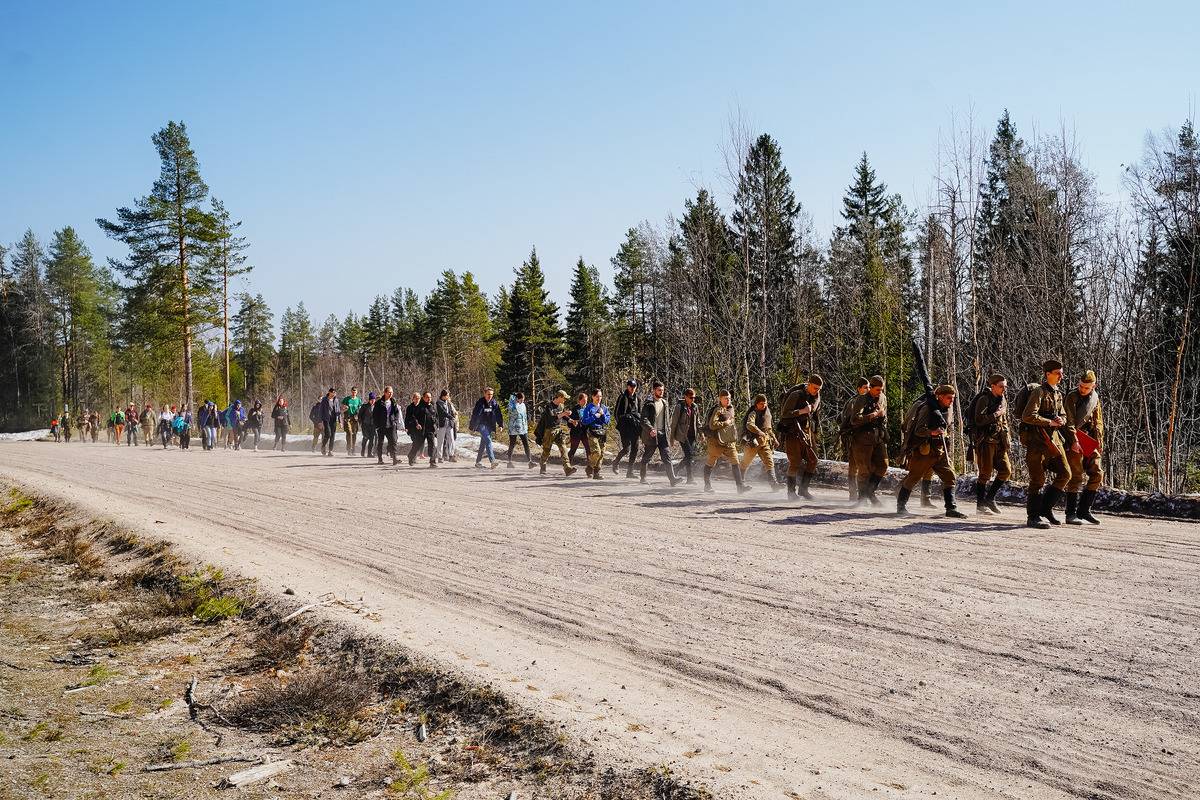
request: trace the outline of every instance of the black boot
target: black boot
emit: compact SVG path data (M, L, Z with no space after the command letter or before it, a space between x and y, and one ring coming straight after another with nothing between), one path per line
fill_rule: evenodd
M620 453L614 460L612 464L612 471L614 475L619 474L619 467L622 456ZM629 465L632 466L632 458Z
M1050 525L1040 519L1042 499L1040 493L1033 491L1029 491L1027 499L1027 527L1038 529L1049 529Z
M877 495L877 490L882 480L882 476L872 475L868 482L868 490L867 495L868 499L873 506L881 505L881 502Z
M1071 525L1083 525L1083 520L1078 517L1077 511L1080 497L1079 493L1071 492L1066 494L1066 524Z
M739 465L735 464L731 467L738 493L741 494L751 491L752 487L748 486L744 483L742 470Z
M1044 489L1042 495L1042 504L1039 515L1052 525L1061 525L1062 523L1054 514L1054 507L1062 495L1062 491L1053 486L1049 486Z
M791 476L786 477L787 491L787 496L789 500L796 499L797 495L796 488L796 479Z
M995 502L995 498L1000 490L1006 482L995 478L988 488L986 496L986 502L991 511L995 514L1000 514L1000 510Z
M1091 513L1091 507L1098 493L1093 490L1084 490L1080 496L1080 501L1078 511L1078 517L1082 520L1095 525L1099 525L1100 521Z
M813 498L808 488L813 476L813 474L805 472L801 477L798 491L799 497L808 500L812 500Z
M897 490L897 502L896 515L900 517L908 517L914 515L906 507L907 502L911 495L911 490L902 486Z
M984 484L976 482L975 487L975 492L977 503L976 511L977 515L991 515L994 513L988 505L986 497L987 488Z
M951 518L965 518L966 514L958 510L956 504L954 497L954 487L952 486L943 486L943 496L945 508L945 516Z
M715 491L711 482L712 467L705 466L704 471L704 491L710 493Z
M931 498L931 490L932 480L921 480L921 507L933 507L934 505Z

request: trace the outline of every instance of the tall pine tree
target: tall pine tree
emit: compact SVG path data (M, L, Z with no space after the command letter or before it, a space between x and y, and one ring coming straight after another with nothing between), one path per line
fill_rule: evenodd
M562 349L562 336L559 326L557 305L550 300L540 262L535 247L528 258L516 272L514 283L508 295L508 309L499 378L503 392L512 393L523 390L533 403L540 398L539 391L563 380L558 365Z

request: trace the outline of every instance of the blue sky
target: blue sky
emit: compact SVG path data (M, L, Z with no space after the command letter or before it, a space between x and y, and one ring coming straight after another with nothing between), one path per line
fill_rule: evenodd
M252 244L250 288L264 293L276 314L303 299L315 318L364 310L373 296L403 285L426 292L442 269L472 270L491 293L537 245L555 297L565 303L570 269L580 254L608 275L610 259L628 226L676 212L701 183L724 193L721 147L732 111L779 140L797 192L822 237L830 231L857 156L866 149L882 179L918 208L928 197L939 130L970 111L986 131L1007 106L1023 137L1073 126L1102 190L1119 193L1121 165L1139 157L1146 132L1178 124L1193 111L1200 82L1195 38L1200 12L1193 3L716 3L119 3L21 3L0 1L0 242L14 242L28 226L46 240L55 228L74 224L99 258L122 255L92 221L147 192L159 168L149 137L169 119L185 120L209 187L239 217Z

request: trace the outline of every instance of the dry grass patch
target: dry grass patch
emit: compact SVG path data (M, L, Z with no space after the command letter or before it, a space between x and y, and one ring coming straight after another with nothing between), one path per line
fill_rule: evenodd
M223 716L236 726L257 732L278 732L284 739L293 741L322 738L334 741L366 739L359 716L375 698L376 690L365 674L324 667L308 670L283 683L267 683L253 690L224 712Z

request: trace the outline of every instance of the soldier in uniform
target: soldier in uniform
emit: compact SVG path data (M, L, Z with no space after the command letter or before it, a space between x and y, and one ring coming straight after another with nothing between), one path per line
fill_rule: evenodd
M744 450L740 465L743 476L756 457L761 460L768 483L772 491L782 488L775 476L774 460L775 440L772 417L765 394L760 394L755 397L752 405L743 417L741 424L741 437Z
M840 419L839 433L841 441L843 455L847 462L848 489L849 499L852 502L858 499L858 465L853 457L852 440L853 429L850 422L855 398L851 397L844 406ZM856 398L867 393L869 385L868 379L862 376L856 383Z
M711 477L713 469L719 460L723 458L730 463L738 493L743 493L750 490L744 483L741 469L739 465L736 447L737 434L735 412L731 402L731 393L727 390L721 390L718 396L718 403L707 416L703 428L706 438L707 457L704 472L704 492L713 492Z
M781 402L779 431L783 438L784 448L788 461L787 485L789 499L799 497L806 499L813 499L808 489L817 468L817 456L813 445L817 429L816 417L820 407L820 392L823 381L819 375L813 373L806 384L796 384L786 392ZM800 486L797 491L797 478Z
M545 404L534 432L542 448L540 460L540 474L546 474L551 449L557 446L563 464L565 475L570 476L577 470L570 463L564 441L569 435L568 421L571 417L571 411L564 407L568 396L565 391L559 390L553 399Z
M997 494L1011 476L1011 464L1009 458L1010 434L1006 399L1007 381L1003 375L994 374L989 377L989 390L979 395L969 412L973 416L972 442L977 468L977 480L975 488L978 514L988 515L1000 513L995 501ZM988 481L994 474L994 478L989 486Z
M911 516L906 505L914 487L931 471L941 479L945 508L945 516L953 518L965 518L965 514L957 510L954 495L956 477L949 463L945 438L949 428L949 416L956 394L954 387L944 383L935 389L933 402L925 402L919 410L914 421L909 442L908 461L908 472L897 494L897 516Z
M1032 389L1021 413L1020 439L1026 450L1026 461L1029 477L1027 512L1027 526L1043 530L1049 527L1041 518L1055 525L1062 524L1053 514L1054 506L1062 495L1071 478L1071 470L1064 451L1064 434L1073 442L1073 436L1068 428L1062 394L1058 387L1063 375L1063 364L1051 358L1043 364L1044 377L1042 383ZM1048 470L1054 475L1053 483L1042 491Z
M1081 432L1096 440L1099 444L1090 456L1085 456L1078 440L1072 442L1066 453L1071 475L1067 488L1067 524L1080 524L1084 521L1094 524L1101 524L1091 513L1091 507L1103 479L1101 460L1101 450L1104 430L1100 400L1095 388L1096 374L1089 369L1083 374L1076 388L1067 394L1064 400L1067 426L1076 436Z
M887 398L884 392L885 384L882 376L876 375L869 379L867 393L854 399L850 414L852 459L857 463L858 503L868 501L873 505L880 505L876 492L881 480L886 476L888 467L887 444Z

